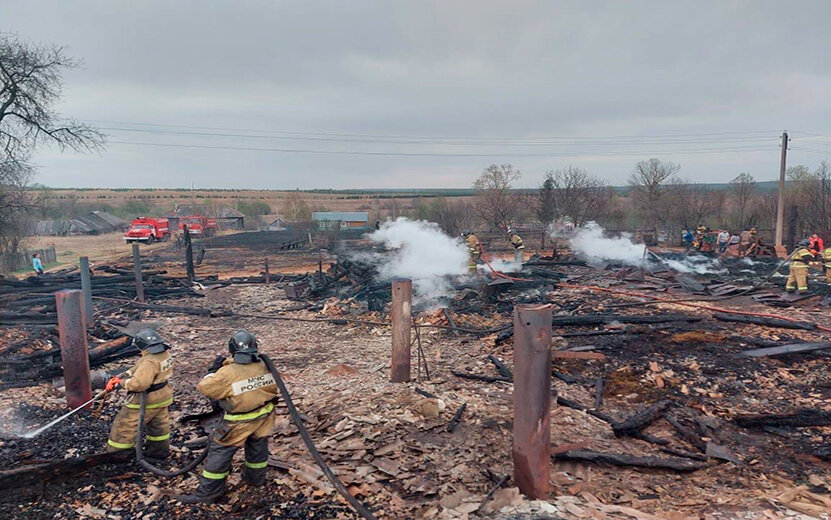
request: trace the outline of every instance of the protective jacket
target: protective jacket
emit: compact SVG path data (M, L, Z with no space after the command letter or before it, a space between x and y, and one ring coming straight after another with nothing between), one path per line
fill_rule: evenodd
M831 247L828 248L823 251L823 259L824 265L826 269L831 269Z
M145 451L148 456L162 458L168 455L170 434L168 406L172 403L173 391L168 381L172 373L173 364L170 353L166 350L160 353L141 352L141 357L135 366L121 375L123 381L122 386L130 393L125 400L112 425L108 441L108 451L131 449L134 445L138 427L140 400L139 392L147 392L147 402L145 414Z
M798 266L803 265L807 266L813 261L814 257L810 250L803 247L799 247L794 253L791 262L791 266L796 265Z
M258 411L269 403L277 396L278 392L273 376L269 372L264 362L260 361L253 363L243 364L235 363L229 359L224 362L223 367L214 373L208 374L202 378L198 384L198 390L209 398L219 401L220 406L226 413L224 418Z
M479 239L473 234L469 234L465 239L466 244L468 248L469 253L472 255L481 255L482 250L481 249L481 245Z
M515 233L511 235L509 239L511 244L512 244L515 249L523 249L525 248L524 243L522 239L518 234Z
M172 403L173 392L171 387L168 383L172 373L173 361L168 350L160 353L152 354L145 351L141 353L141 357L134 367L124 373L122 386L131 394L124 403L129 408L138 409L140 400L138 393L147 391L147 401L148 409L157 408L161 406L167 406Z

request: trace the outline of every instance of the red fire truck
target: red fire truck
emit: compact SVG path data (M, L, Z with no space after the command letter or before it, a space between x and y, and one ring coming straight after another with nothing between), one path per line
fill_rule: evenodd
M125 242L129 243L138 241L140 242L151 243L158 240L166 240L170 238L170 233L168 219L162 218L140 217L132 221L130 228L123 236Z
M178 226L180 231L187 225L190 234L193 235L209 237L215 235L217 228L217 224L216 219L207 217L202 215L191 215L180 217Z

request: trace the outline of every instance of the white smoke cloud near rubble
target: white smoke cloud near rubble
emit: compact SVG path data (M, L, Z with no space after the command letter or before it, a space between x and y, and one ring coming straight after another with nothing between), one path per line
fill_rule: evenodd
M571 248L578 256L584 258L590 265L597 266L605 261L616 262L637 267L645 266L657 259L647 253L646 245L634 243L629 233L624 233L619 237L611 237L605 236L604 229L595 222L590 222L585 226L574 230L568 237ZM719 260L700 255L693 255L678 259L662 259L668 267L681 273L708 274L722 274L726 272ZM549 230L550 235L555 238L563 237L562 233L556 230Z
M417 303L434 303L451 295L452 290L447 277L466 274L468 255L466 246L459 239L448 236L433 222L408 220L405 216L395 220L382 223L379 229L367 235L369 239L395 251L387 255L373 255L372 262L378 265L379 275L385 280L401 277L412 279Z

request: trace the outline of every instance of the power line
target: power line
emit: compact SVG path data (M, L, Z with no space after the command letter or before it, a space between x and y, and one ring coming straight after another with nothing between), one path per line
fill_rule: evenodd
M716 136L745 136L749 138L760 138L764 135L771 136L778 135L773 131L741 131L673 134L649 135L586 136L443 136L362 134L358 133L311 132L251 129L153 123L90 119L85 122L123 125L220 131L227 132L250 132L302 136L341 137L353 137L387 139L419 139L456 141L460 140L475 141L491 140L500 141L538 141L542 140L565 141L586 140L584 141L613 140L668 139L690 137L704 137L712 139Z
M211 145L126 141L109 141L110 143L137 146L148 146L178 148L207 149L283 153L334 155L381 156L430 157L609 157L642 155L684 155L704 153L710 154L717 153L749 152L762 151L774 151L778 148L766 146L753 146L686 150L644 151L618 151L587 153L579 152L521 153L449 153L427 152L390 152L368 151L347 151L331 150L251 147Z
M99 127L99 130L120 132L143 133L166 135L182 135L204 137L223 137L257 139L313 141L335 142L416 145L465 146L604 146L641 145L694 144L758 142L773 141L774 137L722 138L712 138L632 141L582 142L578 141L518 142L507 141L503 142L420 140L410 140L406 141L337 137L312 137L263 135L188 131L106 127Z

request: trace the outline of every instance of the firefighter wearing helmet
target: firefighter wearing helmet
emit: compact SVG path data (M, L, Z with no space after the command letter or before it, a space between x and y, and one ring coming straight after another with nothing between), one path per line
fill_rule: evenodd
M810 244L809 240L805 239L798 243L797 247L791 256L789 274L785 288L787 292L792 292L795 290L799 293L808 292L808 286L807 277L810 263L813 261L814 257L809 248Z
M477 236L470 231L462 231L462 236L467 247L469 259L468 264L468 269L471 273L476 271L477 266L480 262L482 251L482 246Z
M524 260L524 252L525 246L523 241L521 237L516 233L514 229L508 227L507 232L509 241L515 250L515 263L519 263L521 264Z
M239 448L245 447L245 459L242 477L251 486L263 486L266 480L266 470L269 453L268 440L274 427L274 403L278 390L273 377L259 356L257 340L251 333L243 330L233 334L228 343L231 358L217 357L206 375L199 381L198 390L212 400L216 400L224 413L222 422L211 435L209 451L199 482L198 488L191 494L179 496L179 501L185 503L214 503L224 494L234 455Z
M168 408L172 401L173 392L168 382L172 372L172 362L168 345L154 329L143 329L134 336L133 343L141 352L141 357L133 368L108 380L106 391L112 391L122 387L129 392L112 425L107 444L108 451L133 449L137 434L140 403L139 393L146 392L145 427L145 452L148 457L163 459L169 455L169 442L170 436Z

